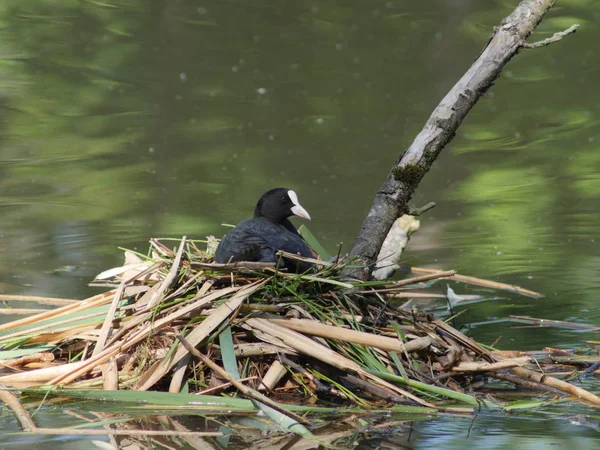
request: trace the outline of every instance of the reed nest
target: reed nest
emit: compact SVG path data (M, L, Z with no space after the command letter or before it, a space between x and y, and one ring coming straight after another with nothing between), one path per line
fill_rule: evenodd
M187 392L202 395L242 395L303 422L303 418L286 409L286 404L384 409L399 405L415 405L427 411L470 411L482 407L506 407L503 391L546 393L545 400L567 397L600 406L600 399L592 393L547 374L558 369L548 352L540 359L524 352L501 352L480 344L432 314L399 308L400 298L420 296L431 281L443 278L486 285L485 281L457 275L454 271L424 271L399 281L352 283L340 279L339 273L346 262L342 260L332 263L311 259L318 269L310 274L291 274L265 263L213 264L212 255L184 237L172 250L164 241L152 240L148 257L127 252L127 264L99 275L101 282L114 284L114 288L84 300L52 300L59 306L0 326L0 343L3 355L0 385L21 389L42 388L60 391L101 389L116 390ZM495 283L490 286L534 296L533 292Z

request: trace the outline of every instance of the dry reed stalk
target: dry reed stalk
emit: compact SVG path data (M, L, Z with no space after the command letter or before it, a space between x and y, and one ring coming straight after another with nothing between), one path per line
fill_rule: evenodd
M421 350L432 344L435 341L429 336L417 338L406 343L402 343L399 339L392 338L330 325L324 324L315 320L301 319L265 319L270 322L302 333L325 338L338 340L382 349L386 351L411 352Z
M155 250L157 254L162 256L163 257L168 258L172 258L176 255L175 254L171 249L161 242L154 238L150 238L150 244Z
M249 326L245 322L241 326L245 329L249 330L256 339L267 345L271 345L277 348L281 348L285 350L285 351L281 353L287 354L285 353L297 354L296 350L291 347L287 345L280 339L270 334Z
M276 324L267 319L251 318L244 322L252 328L268 334L278 339L285 344L303 354L306 354L328 363L339 369L346 370L351 370L357 372L363 369L358 364L351 360L301 334L292 330Z
M245 312L249 311L253 312L257 311L262 312L267 312L280 313L285 311L281 306L270 304L243 304L240 309Z
M527 364L531 361L531 357L521 357L519 358L507 359L492 363L484 362L462 362L450 369L454 372L492 372L521 366Z
M287 372L287 370L283 364L278 360L274 360L270 367L264 375L258 388L259 391L264 390L272 390L283 377Z
M468 284L480 286L494 289L511 291L524 296L535 298L540 298L544 296L542 294L513 285L491 281L473 277L457 274L452 277L454 281L462 282ZM430 274L440 273L442 271L432 269L417 267L412 267L410 268L413 273Z
M337 265L334 263L318 259L307 257L303 257L299 255L287 252L280 250L276 254L289 259L291 259L305 262L320 266L327 267L331 267Z
M107 363L105 363L101 366L102 376L103 390L119 390L119 379L117 363L115 358L111 357Z
M175 280L177 276L181 262L183 254L185 248L186 236L183 236L180 243L179 248L170 269L168 274L165 278L160 284L160 288L155 291L152 296L149 300L146 308L151 309L155 307L158 302L164 295L167 290Z
M222 271L226 272L235 271L254 271L270 269L273 269L277 266L273 263L259 262L251 262L239 261L241 262L227 263L209 263L191 262L190 265L193 268L199 268L211 270L216 271Z
M147 310L146 307L149 301L155 294L160 288L160 284L156 283L149 289L135 302L134 306L136 310L140 311Z
M0 376L0 384L11 386L18 386L21 384L33 385L31 384L44 384L49 381L64 374L69 373L74 370L83 366L85 362L75 362L38 369L30 371L26 371L15 374Z
M177 363L170 383L168 392L175 393L179 393L184 382L184 378L190 359L190 355L187 355L180 359Z
M205 281L204 282L201 287L196 296L197 297L201 297L205 295L214 285L216 280L210 279Z
M83 340L91 342L96 342L98 335L98 331L97 326L82 325L80 326L66 327L60 330L48 332L30 337L27 341L28 344L42 343L56 345L61 342L74 339ZM103 314L98 312L97 316L101 316ZM95 315L89 316L94 318Z
M56 306L63 306L68 305L75 304L80 302L80 300L59 298L37 296L15 295L10 295L0 294L0 301L25 301L38 303Z
M551 393L553 395L564 395L564 392L550 386L524 379L516 375L508 373L500 372L494 372L486 375L490 377L509 382L517 386L532 390L537 390Z
M39 352L15 358L2 360L0 362L0 367L7 368L13 368L26 365L33 362L40 363L46 363L51 362L55 360L54 354L47 352Z
M19 308L0 308L0 315L28 315L40 313L47 311L49 311L47 309Z
M123 294L127 281L123 280L116 291L110 306L103 324L101 328L99 336L93 351L92 356L95 356L103 350L112 326L113 321Z
M234 345L235 352L235 356L242 357L259 356L271 354L296 354L295 350L289 347L263 343L264 342L257 342L255 343L243 343Z
M583 400L592 404L595 406L600 406L600 397L599 397L592 393L569 383L547 375L535 372L526 368L516 367L508 370L512 373L526 380L530 380L541 384L549 386L574 396L579 400Z

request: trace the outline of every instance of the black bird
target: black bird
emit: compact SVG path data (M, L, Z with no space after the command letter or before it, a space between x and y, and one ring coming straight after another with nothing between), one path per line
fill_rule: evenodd
M285 188L277 188L266 192L258 201L255 209L253 218L242 221L229 233L223 237L215 253L215 262L220 263L242 261L277 262L279 257L275 253L280 250L306 257L313 257L309 247L288 218L294 215L310 220L310 215L299 203L297 195L293 190ZM305 262L283 258L283 264L288 270L300 273L311 269L312 265Z

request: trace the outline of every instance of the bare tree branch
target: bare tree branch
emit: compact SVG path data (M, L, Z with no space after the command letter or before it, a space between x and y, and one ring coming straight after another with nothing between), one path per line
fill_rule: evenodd
M430 116L424 127L407 150L397 160L384 183L377 193L372 206L350 251L350 257L356 259L356 264L350 264L344 271L345 277L368 280L375 265L375 261L385 237L396 219L403 214L408 213L408 202L423 177L446 144L453 138L459 125L477 101L492 85L505 65L521 48L525 47L525 40L534 30L544 15L554 4L556 0L523 0L511 14L503 20L482 52L469 69L443 99Z

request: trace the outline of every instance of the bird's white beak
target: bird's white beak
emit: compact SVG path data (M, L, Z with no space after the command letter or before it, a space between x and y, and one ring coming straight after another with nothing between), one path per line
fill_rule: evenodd
M300 205L296 205L291 208L291 210L294 215L310 220L311 220L311 218L308 212Z
M292 213L297 216L304 218L308 220L312 220L309 214L300 204L298 200L297 194L292 190L288 190L288 195L294 205L291 209Z

